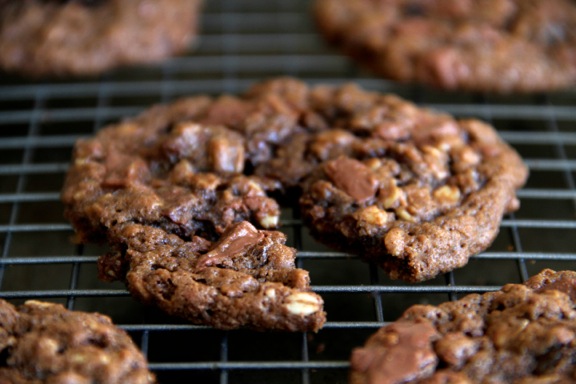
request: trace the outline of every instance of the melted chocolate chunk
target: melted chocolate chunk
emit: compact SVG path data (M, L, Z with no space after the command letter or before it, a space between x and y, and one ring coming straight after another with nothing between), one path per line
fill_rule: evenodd
M324 166L324 170L337 187L341 189L358 202L362 202L373 197L375 194L377 186L377 181L372 175L370 171L365 165L358 161L350 158L341 157L329 162Z
M197 268L204 268L209 266L222 265L227 264L232 265L234 259L239 258L246 257L248 250L259 244L265 236L248 222L241 222L232 228L226 235L222 236L212 249L198 260Z

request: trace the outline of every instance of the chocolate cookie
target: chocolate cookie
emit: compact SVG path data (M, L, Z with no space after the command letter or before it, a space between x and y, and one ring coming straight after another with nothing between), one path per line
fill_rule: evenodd
M200 0L165 0L161 1L141 0L24 0L18 1L0 0L0 68L10 72L16 72L31 76L94 75L114 67L131 64L155 62L187 49L195 37Z
M5 300L0 300L0 345L1 351L0 382L21 384L60 383L144 384L156 382L154 375L148 371L146 360L128 335L120 329L114 326L108 317L95 313L88 313L66 310L62 305L31 300L16 308Z
M224 328L242 327L317 330L324 321L321 298L308 291L308 273L294 268L295 251L283 245L286 237L273 231L279 224L280 207L274 197L302 192L303 215L319 239L345 249L352 249L381 264L393 277L419 281L466 264L469 256L487 247L495 236L503 213L518 207L515 191L525 180L527 172L518 155L498 138L493 128L474 120L457 121L448 116L424 110L393 96L367 92L352 85L339 87L309 86L293 79L278 79L253 86L244 96L192 97L153 108L136 117L102 129L95 138L78 142L62 194L66 217L72 221L79 241L107 241L113 248L100 262L100 272L104 278L126 280L133 295L192 321ZM349 174L358 181L351 184ZM232 318L229 313L244 313Z
M331 134L333 144L326 159L304 181L304 190L300 201L304 221L310 225L313 234L323 242L360 255L380 265L391 277L411 281L421 281L465 265L471 256L487 248L497 235L502 215L518 208L515 192L526 180L527 170L516 152L501 140L493 128L477 120L457 120L449 116L418 108L412 104L392 96L365 92L353 87L344 87L326 95L333 114L327 125L338 129L316 134L309 147L316 148Z
M568 0L490 0L480 1L458 0L357 0L316 0L315 15L320 29L326 38L363 64L385 77L404 82L415 82L450 90L456 89L505 93L543 91L573 86L576 82L576 3Z
M368 339L364 347L352 351L350 384L437 383L570 383L576 381L576 367L573 363L576 357L576 273L571 271L556 272L551 270L545 270L522 284L507 284L500 291L481 294L473 294L454 302L443 303L438 306L418 305L411 307L396 321L382 328Z
M294 267L295 250L284 245L285 235L269 230L278 226L280 207L266 192L281 190L280 182L252 174L250 169L272 156L276 147L295 131L304 131L297 123L298 113L289 101L271 92L265 92L245 99L226 96L216 99L201 96L181 100L169 105L155 107L137 117L103 129L95 138L78 143L63 193L67 217L72 221L81 241L108 241L113 248L99 263L101 277L125 280L130 291L145 302L154 303L166 311L194 322L226 329L241 327L290 330L318 330L325 321L322 298L309 291L309 273ZM280 85L305 88L302 84L285 80Z

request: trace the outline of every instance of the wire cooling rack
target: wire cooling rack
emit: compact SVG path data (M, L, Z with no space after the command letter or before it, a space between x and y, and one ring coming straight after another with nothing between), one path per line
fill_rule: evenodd
M70 309L97 311L111 316L115 322L128 331L147 356L161 383L195 382L210 383L346 383L350 351L384 323L395 320L409 305L420 303L435 304L470 293L497 289L503 284L520 282L544 268L576 269L576 95L575 91L514 97L448 93L383 81L362 70L326 45L317 34L311 19L309 1L259 0L206 0L199 43L189 54L152 66L117 70L97 78L33 82L6 75L0 75L0 296L16 303L32 298L63 303ZM490 249L473 258L466 267L422 284L412 285L389 280L380 270L349 255L334 252L312 241L294 209L288 207L283 210L283 230L289 235L289 245L299 248L298 265L310 271L314 290L324 297L329 321L317 334L234 331L226 332L180 322L134 301L121 283L103 283L96 279L96 258L105 250L95 245L75 246L69 240L73 230L63 218L59 194L75 140L91 135L107 123L143 110L151 104L173 100L179 96L200 93L240 92L254 82L277 75L295 76L312 83L341 83L352 80L367 88L397 94L423 105L460 116L470 116L489 121L524 157L532 173L526 187L519 192L522 208L502 221L501 232Z

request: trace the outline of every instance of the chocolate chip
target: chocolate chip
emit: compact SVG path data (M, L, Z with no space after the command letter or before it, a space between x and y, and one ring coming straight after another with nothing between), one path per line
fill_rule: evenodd
M232 263L232 259L238 255L246 252L248 248L252 247L260 241L264 237L262 233L258 231L254 226L247 222L241 222L235 226L221 238L211 251L202 256L198 261L197 266L199 268L221 264Z

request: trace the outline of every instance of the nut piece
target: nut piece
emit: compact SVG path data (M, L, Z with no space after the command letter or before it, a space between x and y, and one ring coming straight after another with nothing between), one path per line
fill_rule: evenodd
M322 303L319 297L312 293L303 292L299 292L291 295L286 298L285 306L291 314L303 316L307 316L311 314L320 310Z
M455 172L461 172L471 168L479 164L481 160L481 156L472 149L466 146L459 146L451 150L453 159L452 166Z
M406 221L413 222L417 222L417 219L411 214L403 207L399 207L396 211L397 216L401 219Z
M373 205L355 212L354 217L359 221L359 225L365 224L366 225L383 226L391 220L390 214L374 205Z
M56 305L55 303L47 302L43 302L35 300L26 300L24 304L29 306L33 306L45 308L49 308L54 306Z
M271 299L275 299L276 297L276 293L275 289L271 288L270 288L265 291L265 296Z
M382 161L380 159L376 158L371 158L363 162L370 170L375 171L379 169L382 165Z
M200 189L214 190L220 185L222 181L217 175L210 173L196 173L190 177L189 184L193 187Z
M424 145L422 149L424 160L432 173L436 179L442 179L446 178L449 174L448 167L448 158L447 153L438 148L428 145Z
M390 179L385 187L379 190L379 199L382 204L384 208L388 209L398 205L402 203L405 199L402 189L396 186L396 179Z
M52 338L48 337L43 337L38 340L36 344L38 349L42 354L49 355L57 355L58 351L60 348L58 341Z
M69 356L69 360L73 363L79 364L83 364L90 359L89 358L89 357L84 354L80 353L76 353L78 354L73 354Z
M277 228L278 226L279 220L279 216L277 215L267 215L259 221L259 224L265 229Z
M441 203L446 204L453 204L457 203L460 199L461 195L460 190L456 186L444 185L433 192L434 198Z

